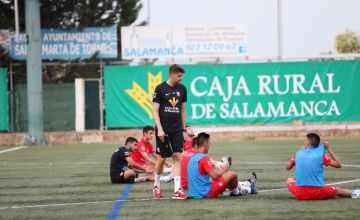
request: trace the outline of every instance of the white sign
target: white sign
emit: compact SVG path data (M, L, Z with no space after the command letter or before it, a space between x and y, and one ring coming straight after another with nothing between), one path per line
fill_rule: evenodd
M224 25L222 26L187 26L165 27L151 27L147 26L135 27L122 27L121 31L122 53L122 59L147 58L182 58L235 57L241 57L247 54L246 28L238 25Z

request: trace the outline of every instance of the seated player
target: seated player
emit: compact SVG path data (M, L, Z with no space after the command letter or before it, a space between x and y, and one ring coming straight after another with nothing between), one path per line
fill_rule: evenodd
M337 168L341 168L341 163L339 159L332 150L328 142L324 142L324 145L320 144L320 137L314 133L310 133L306 135L305 146L301 147L290 161L286 168L290 171L295 165L296 171L295 170L296 180L292 178L287 178L287 185L290 192L299 200L323 200L333 198L336 196L345 197L351 197L352 191L337 186L325 185L323 171L323 166L331 166ZM360 190L355 190L354 193L360 197ZM325 155L325 149L330 154L331 158Z
M213 198L224 192L227 188L231 191L230 195L235 196L250 194L256 192L256 188L255 179L253 179L250 187L239 186L237 174L233 171L230 171L231 164L229 163L225 164L219 169L211 162L210 158L205 155L209 152L210 142L210 135L206 133L200 133L197 137L197 149L198 153L192 155L187 166L188 188L189 197L196 198Z
M197 148L197 137L195 137L194 139L193 137L192 148L190 149L184 150L182 154L181 161L181 185L182 189L188 189L187 169L188 163L190 159L194 154L198 153ZM231 157L225 156L224 156L221 161L216 161L210 158L211 163L217 168L220 169L223 165L227 165L229 162L231 165ZM253 172L251 177L246 181L242 182L239 181L238 184L239 187L243 186L244 187L250 187L252 182L256 181L256 174L257 173ZM254 191L253 190L252 194L256 194L258 192Z
M151 143L150 143L154 136L155 129L151 126L145 126L143 129L143 137L141 138L135 151L131 153L131 158L138 164L145 168L155 169L154 168L154 167L156 163L156 159L159 155L156 155L155 151ZM170 163L166 162L165 164L164 173L170 173L171 171L171 167L172 165ZM152 159L150 156L151 154L153 157Z
M196 149L197 149L197 138L195 137L192 141L192 147L185 150L185 147L181 155L181 188L184 189L188 189L187 170L188 163L190 159L194 154L198 153Z
M153 171L147 168L145 168L138 164L134 162L130 155L129 151L133 152L136 149L138 141L132 137L128 137L125 142L125 146L117 149L113 154L111 158L110 167L110 174L111 182L115 184L116 183L129 183L145 181L153 181L154 177L151 174ZM136 172L143 172L143 174L137 175Z
M194 131L193 133L192 127L188 126L186 126L184 140L183 152L184 151L188 150L192 148L193 140L195 136Z

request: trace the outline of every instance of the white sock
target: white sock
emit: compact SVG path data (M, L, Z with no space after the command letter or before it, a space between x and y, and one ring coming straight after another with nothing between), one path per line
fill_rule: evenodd
M174 192L178 191L181 187L180 185L181 181L181 176L174 176Z
M167 182L169 178L169 176L160 176L160 181L165 182Z
M240 186L243 187L250 187L251 183L248 181L244 181L246 182L240 182Z
M250 193L251 193L251 188L249 187L241 187L240 192L241 195L246 195Z
M163 170L163 173L171 173L172 171L172 167L168 168L164 168Z
M154 186L158 186L156 187L160 188L160 178L161 176L155 173L155 174Z
M233 191L233 192L235 195L239 195L240 193L239 188L237 186Z

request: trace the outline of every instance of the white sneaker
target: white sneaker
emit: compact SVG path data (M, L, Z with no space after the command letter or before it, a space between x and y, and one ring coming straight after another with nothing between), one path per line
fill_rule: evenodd
M145 177L138 177L137 179L136 177L134 181L135 183L146 182L147 178Z
M360 187L358 188L351 193L353 194L350 196L354 199L360 199Z
M170 176L160 176L160 181L163 182L169 182L173 180L173 177L169 175Z
M163 173L167 174L172 172L172 167L168 167L170 168L165 168L163 169Z

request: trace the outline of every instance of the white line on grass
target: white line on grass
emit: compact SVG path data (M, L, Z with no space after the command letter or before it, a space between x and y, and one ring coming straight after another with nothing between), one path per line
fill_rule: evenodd
M0 154L4 153L18 150L23 149L28 147L26 146L19 146L21 147L17 147L4 150L0 151Z
M17 163L7 162L3 162L2 165L20 166L24 166L39 165L50 165L48 166L57 165L109 165L109 163L107 162L31 162Z
M327 185L337 185L349 183L356 182L360 181L360 179L356 179L354 180L344 181L332 183L326 184ZM279 191L286 190L289 188L280 188L276 189L262 190L257 191L261 193L266 192Z
M85 161L81 162L35 162L31 162L25 163L27 162L21 163L14 163L8 162L2 164L4 165L20 166L29 165L75 165L109 165L109 162L91 161ZM270 165L285 165L288 163L282 162L268 162L264 161L264 162L259 161L257 162L249 162L245 161L241 162L237 161L236 162L232 162L232 164L254 164L263 165L261 164ZM352 165L344 164L341 166L348 167L353 167L360 168L360 165Z
M146 201L167 200L172 200L172 198L163 198L159 199L145 198L140 198L138 199L117 200L96 201L90 202L65 203L46 204L38 205L18 206L10 206L0 207L0 210L13 209L35 208L53 207L66 206L77 205L98 204L104 203L125 202L133 202ZM348 183L356 182L360 181L360 179L354 179L356 180L343 181L334 183L326 184L329 185L338 185ZM287 188L280 188L276 189L260 190L257 192L262 193L267 192L278 191L287 190Z
M285 165L288 163L282 162L232 162L232 164L258 164L263 165L261 164L278 165Z
M86 202L68 203L61 203L47 204L37 205L19 206L14 206L0 207L0 210L11 209L33 208L35 208L52 207L65 206L79 205L96 204L106 203L123 202L131 202L146 201L155 200L155 199L143 198L138 198L140 199L122 200L110 200L100 201ZM173 198L162 198L160 199L156 199L157 200L170 200Z

